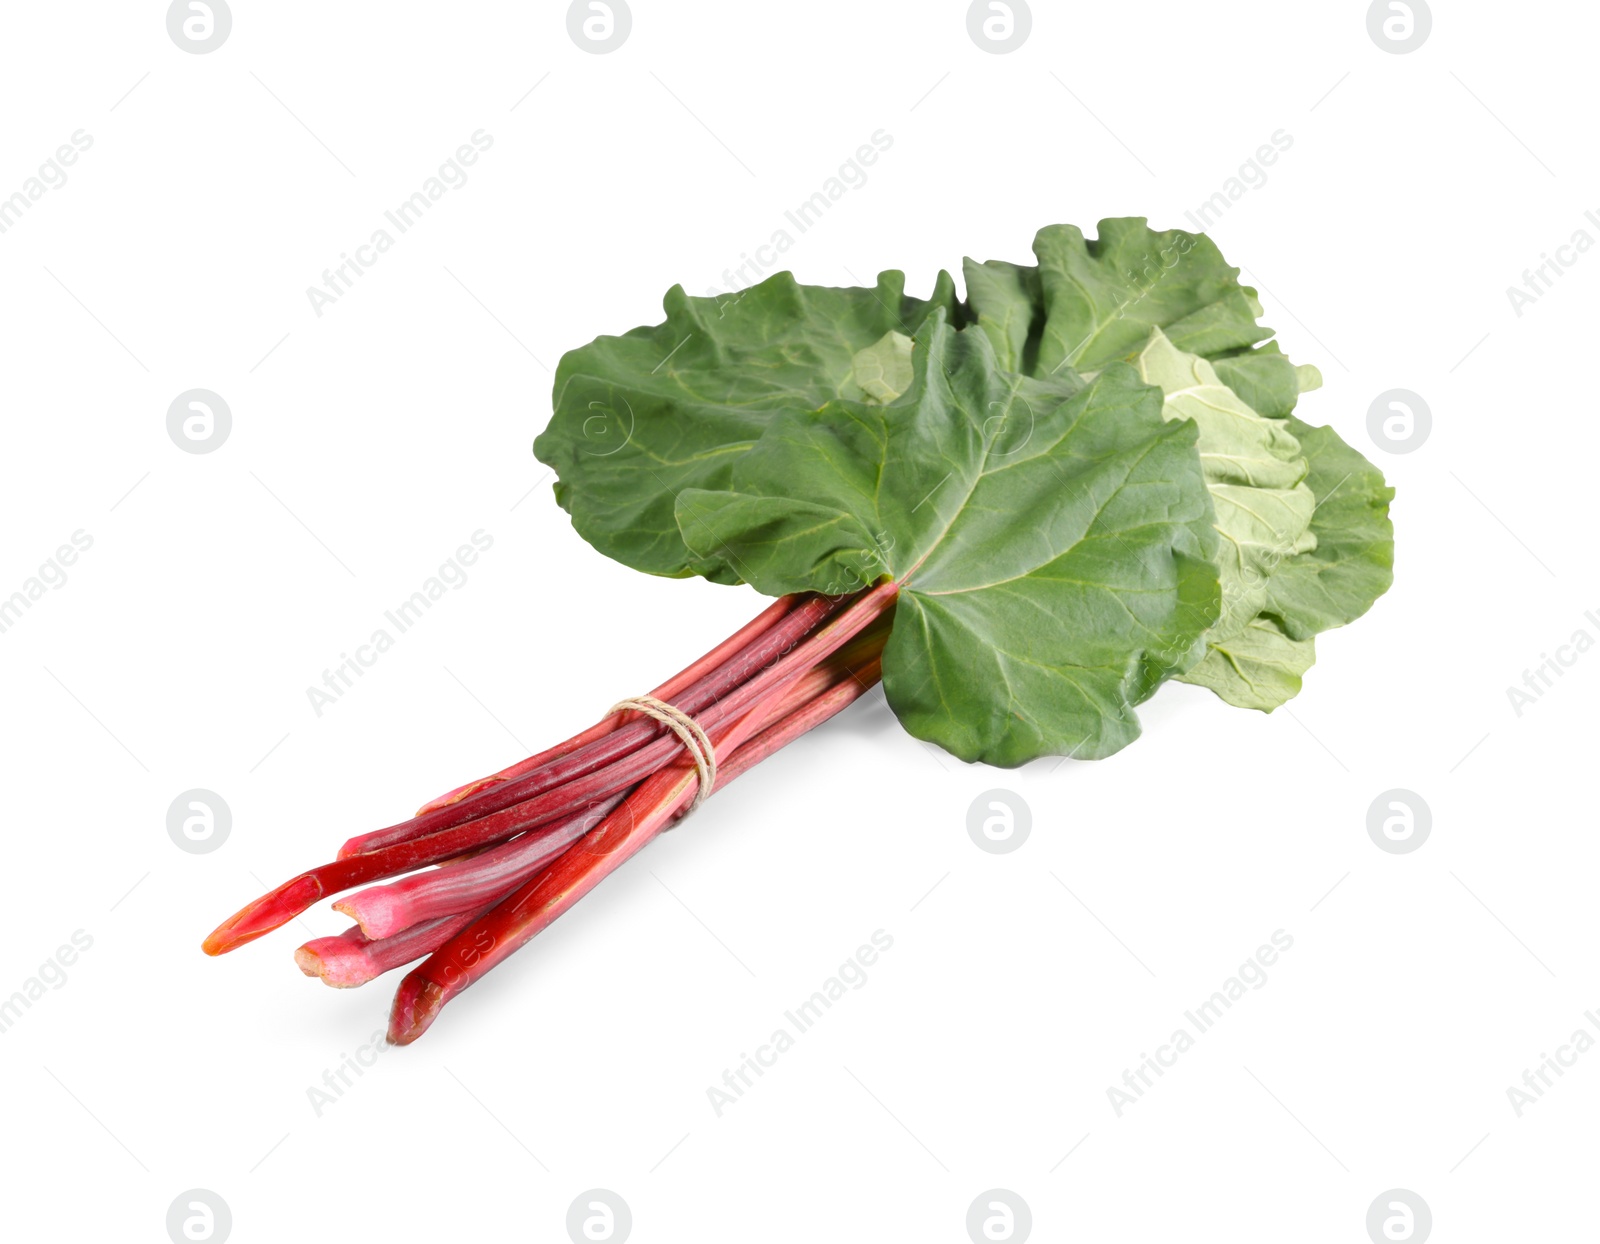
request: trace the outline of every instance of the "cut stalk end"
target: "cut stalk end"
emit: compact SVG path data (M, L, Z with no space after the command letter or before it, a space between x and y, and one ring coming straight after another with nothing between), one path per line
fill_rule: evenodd
M376 974L369 958L362 946L347 936L336 936L316 939L301 946L295 952L295 961L305 975L321 979L327 985L334 988L353 988L369 982Z
M404 912L402 903L384 886L375 886L358 892L333 904L333 909L355 920L366 937L373 940L390 937L415 922Z

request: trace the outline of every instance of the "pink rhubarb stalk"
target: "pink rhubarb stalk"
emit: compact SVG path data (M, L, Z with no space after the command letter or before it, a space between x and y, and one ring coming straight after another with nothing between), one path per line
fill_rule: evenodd
M750 622L689 666L649 693L652 697L672 703L685 691L729 660L770 630L801 602L800 596L781 597ZM620 713L611 715L573 738L488 776L460 786L424 804L418 811L418 816L459 801L469 795L493 785L522 776L607 735L622 725L638 719L634 713Z
M683 749L676 737L669 735L632 752L602 770L585 769L577 779L566 779L556 788L544 787L539 795L477 819L462 817L439 831L338 860L304 872L251 903L217 927L202 945L207 954L220 955L265 935L322 899L357 885L414 870L508 838L587 807L654 774ZM887 613L895 603L898 587L887 581L859 595L795 647L782 649L749 680L730 679L731 691L696 714L706 730L737 722L767 697L778 695ZM571 756L529 777L509 782L428 815L433 817L454 815L484 795L506 793L564 765ZM626 726L593 747L601 747L632 729Z
M680 758L644 782L602 824L553 863L451 939L402 981L393 1003L388 1038L395 1044L410 1044L430 1026L447 1003L537 935L656 836L686 808L698 782L695 770ZM881 635L873 635L870 656L856 669L810 671L803 687L793 688L794 711L780 715L758 709L712 736L719 762L716 790L771 753L837 713L875 684L880 676ZM748 739L754 749L741 764L739 751Z
M559 827L534 831L455 863L394 882L362 890L334 904L334 909L356 920L362 933L372 939L388 938L417 923L460 912L479 909L503 896L567 849L585 833L597 826L622 800L618 794Z
M514 778L480 787L462 798L395 825L352 838L341 847L338 858L369 852L444 830L528 800L630 755L653 739L677 743L664 726L647 718L624 723L577 748L536 766ZM698 716L722 697L781 660L825 619L853 608L863 598L857 597L844 609L837 600L809 595L730 660L698 679L673 700L685 712ZM523 764L532 764L541 757L533 757Z
M460 913L413 926L396 935L379 940L367 938L358 927L352 927L343 934L311 940L295 950L295 962L307 976L320 977L327 985L337 988L352 988L364 984L380 975L431 953L472 923L481 912Z

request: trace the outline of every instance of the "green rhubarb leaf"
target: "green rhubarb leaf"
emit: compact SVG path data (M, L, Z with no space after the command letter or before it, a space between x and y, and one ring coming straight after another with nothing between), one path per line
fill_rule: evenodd
M559 474L555 492L580 534L608 555L650 573L752 583L764 592L851 591L884 575L907 578L885 666L890 703L912 731L964 757L1013 764L1039 754L1108 755L1138 733L1131 710L1166 677L1186 677L1238 705L1269 710L1295 694L1314 655L1312 636L1362 614L1392 581L1391 492L1376 469L1330 431L1293 418L1298 396L1322 383L1316 368L1292 365L1260 323L1261 303L1208 238L1128 219L1103 221L1093 242L1072 226L1049 226L1034 241L1037 266L965 261L966 303L942 272L929 302L906 297L900 273L883 273L874 289L805 288L785 272L741 294L698 299L670 290L665 324L595 341L561 360L552 419L534 451ZM1150 434L1155 401L1172 437L1190 428L1189 476L1178 467L1178 441L1158 436L1118 493L1091 515L1096 489ZM1144 525L1130 498L1187 497L1192 475L1203 481L1198 509L1151 504Z
M1176 350L1157 330L1140 358L1141 375L1164 390L1166 417L1194 419L1200 427L1199 450L1217 515L1223 608L1218 624L1205 636L1205 657L1177 677L1207 687L1232 705L1269 711L1296 695L1315 656L1313 635L1359 617L1392 582L1392 532L1386 510L1392 493L1377 470L1327 428L1313 428L1290 415L1264 419L1244 402L1240 387L1221 385L1222 367ZM1295 386L1321 382L1314 368L1287 372ZM1270 346L1254 352L1265 359Z
M1298 556L1308 555L1317 545L1311 527L1317 499L1307 481L1309 467L1303 448L1284 418L1265 418L1250 407L1209 361L1177 349L1158 328L1138 360L1142 378L1163 389L1165 418L1193 420L1199 427L1198 450L1216 513L1219 541L1217 562L1222 592L1222 615L1203 640L1203 658L1176 677L1209 688L1231 705L1270 711L1299 692L1302 676L1316 658L1309 636L1288 637L1279 622L1261 615L1269 606L1273 576Z
M778 413L814 410L833 399L867 400L880 371L857 375L857 357L893 332L912 333L935 305L957 313L953 281L941 273L930 302L906 296L901 272L884 272L874 288L840 289L800 285L786 272L739 293L697 299L675 286L665 297L666 322L615 337L603 337L562 357L556 373L553 418L534 444L535 455L559 475L554 492L581 535L603 553L637 569L668 576L700 574L724 582L738 581L720 562L699 560L682 544L674 514L674 497L685 488L726 486L734 464Z
M1028 375L1034 374L1039 341L1043 328L1044 299L1038 268L1017 265L1002 261L976 262L970 259L964 260L963 272L969 308L979 329L989 337L1001 369Z
M1261 311L1253 291L1238 283L1238 270L1228 265L1210 238L1177 230L1155 233L1142 218L1102 220L1098 239L1090 243L1076 226L1059 225L1043 228L1035 239L1045 315L1036 370L1047 373L1065 366L1088 372L1117 359L1130 359L1146 345L1152 329L1161 328L1179 349L1206 357L1243 350L1273 335L1256 322Z
M1350 622L1363 615L1393 582L1394 533L1388 510L1395 491L1386 484L1381 471L1343 441L1330 427L1313 427L1291 416L1286 423L1307 456L1310 469L1307 482L1317 502L1310 526L1316 547L1286 560L1268 579L1266 610L1290 637L1301 640Z
M1272 418L1283 418L1294 410L1300 394L1320 387L1322 380L1320 373L1313 365L1293 365L1282 353L1276 342L1268 342L1254 349L1231 355L1223 355L1212 360L1217 374L1255 413Z
M1293 640L1269 617L1256 617L1234 635L1210 642L1203 660L1182 675L1182 681L1207 687L1233 706L1271 711L1299 693L1303 674L1315 661L1314 639Z
M1192 419L1197 425L1200 462L1213 501L1220 540L1217 559L1222 593L1222 615L1207 639L1212 643L1239 633L1267 605L1269 577L1286 559L1315 546L1309 528L1316 500L1305 482L1308 469L1300 444L1282 420L1264 418L1252 410L1205 359L1180 350L1157 328L1137 360L1142 379L1162 389L1166 419Z
M735 463L726 489L685 489L676 502L680 531L697 558L721 563L765 593L854 590L885 575L903 583L883 664L887 700L907 730L967 760L1014 766L1047 754L1104 757L1138 736L1134 706L1194 657L1196 641L1215 623L1220 606L1213 516L1189 420L1163 420L1160 394L1123 363L1109 366L1086 388L1075 378L1028 379L999 369L989 333L954 330L937 311L915 336L912 386L886 406L841 397L812 412L776 415L758 442Z
M1070 367L1089 372L1116 358L1131 359L1157 327L1183 349L1211 360L1220 378L1259 414L1279 418L1292 412L1299 394L1321 384L1316 368L1294 366L1273 342L1260 345L1273 331L1257 323L1263 311L1254 290L1238 283L1238 270L1226 264L1210 239L1182 231L1154 232L1140 218L1102 220L1099 239L1089 243L1075 227L1054 225L1041 231L1034 243L1040 266L966 260L963 268L971 317L990 336L1002 368L1034 375Z

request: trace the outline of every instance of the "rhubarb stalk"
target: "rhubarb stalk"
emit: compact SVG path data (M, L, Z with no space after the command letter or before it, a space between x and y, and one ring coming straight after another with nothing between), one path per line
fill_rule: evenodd
M676 737L668 734L597 770L579 765L579 774L556 787L544 786L537 796L470 820L459 812L485 795L503 795L560 768L577 753L533 775L501 785L417 819L455 816L447 828L324 864L287 881L225 920L202 944L207 954L218 955L257 939L295 917L321 899L362 884L411 871L508 838L586 808L647 778L683 749ZM719 671L732 690L696 715L706 729L737 721L767 696L778 694L883 616L893 605L899 588L888 581L855 597L795 647L783 649L743 683ZM602 747L633 729L625 726L591 747ZM753 647L760 647L785 627L782 622ZM791 618L815 602L815 598L792 611Z
M528 942L660 833L688 805L698 781L697 773L682 758L647 780L601 825L549 867L446 942L429 959L406 977L397 991L391 1014L389 1041L409 1045L431 1025L448 1002ZM879 680L882 633L872 635L868 655L856 669L814 671L807 677L826 689L796 691L797 709L774 720L771 714L756 710L714 739L719 763L716 789L847 706ZM755 747L741 762L740 751L748 739Z

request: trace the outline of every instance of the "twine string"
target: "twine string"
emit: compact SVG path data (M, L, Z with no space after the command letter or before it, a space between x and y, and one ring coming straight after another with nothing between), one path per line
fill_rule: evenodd
M684 815L692 814L710 795L716 779L717 765L715 750L706 732L694 718L674 705L651 696L640 696L619 701L608 710L607 716L624 711L637 711L665 725L679 738L695 764L698 777L697 790Z

